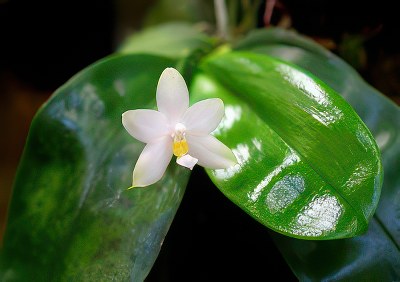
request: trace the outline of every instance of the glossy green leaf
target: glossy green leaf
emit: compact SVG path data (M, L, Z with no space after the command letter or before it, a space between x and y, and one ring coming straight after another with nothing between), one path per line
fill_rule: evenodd
M344 97L354 108L372 132L381 151L384 170L384 177L380 201L367 233L364 235L349 239L324 242L296 240L274 233L273 237L295 274L303 281L340 281L344 280L361 281L389 281L400 280L400 217L399 213L400 199L400 112L399 107L365 82L356 71L339 58L317 44L295 33L277 29L254 31L235 48L276 57L298 65L308 70L320 78Z
M123 53L140 53L151 54L170 57L175 59L186 57L194 51L199 49L204 50L210 50L214 44L214 40L207 36L196 26L185 23L174 22L149 28L135 34L126 39L120 48L118 52Z
M290 65L265 56L248 53L233 52L214 56L201 65L205 74L195 78L191 89L192 95L216 97L222 98L226 104L226 119L215 135L232 149L239 159L239 165L227 170L208 171L212 180L225 195L257 220L272 229L289 236L307 239L332 239L355 236L364 232L379 200L382 171L379 151L370 133L351 107L332 89L317 79Z
M121 114L128 109L155 107L155 92L158 79L164 68L175 65L174 61L159 57L144 55L130 55L107 58L82 71L59 89L34 118L16 179L3 248L0 257L0 281L143 281L157 256L164 238L182 198L189 174L185 169L172 163L161 181L144 189L126 190L131 184L133 167L144 145L134 139L126 132L121 123Z

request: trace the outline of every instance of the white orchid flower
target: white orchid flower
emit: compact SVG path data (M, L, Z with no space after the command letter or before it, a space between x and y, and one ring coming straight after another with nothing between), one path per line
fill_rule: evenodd
M150 185L161 179L173 155L177 157L176 162L180 165L192 169L196 163L204 167L212 169L221 169L230 167L237 163L236 158L230 149L210 134L220 123L224 115L224 105L221 99L215 98L200 101L189 107L189 94L185 81L179 72L173 68L166 68L160 76L157 88L156 97L158 111L145 109L131 110L122 113L122 124L131 136L147 144L140 155L133 172L133 180L132 187L142 187Z

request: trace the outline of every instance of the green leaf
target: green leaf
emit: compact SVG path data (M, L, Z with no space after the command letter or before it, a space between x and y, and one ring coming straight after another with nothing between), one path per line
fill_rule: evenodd
M275 233L273 237L288 263L300 280L316 280L391 281L400 279L400 232L399 205L400 177L399 173L400 163L400 114L399 107L365 82L358 73L342 60L317 44L295 33L277 29L255 31L235 47L239 50L245 50L276 57L295 64L306 69L320 78L344 97L354 108L372 132L381 150L383 167L385 172L379 205L369 227L368 232L364 235L349 239L324 242L295 240Z
M220 97L226 104L226 118L216 133L217 137L234 151L239 160L239 165L227 170L208 170L210 177L220 190L231 200L264 225L283 234L303 239L332 239L355 236L364 232L379 200L382 172L378 149L369 131L350 106L332 89L314 77L297 68L266 56L248 53L233 52L211 57L201 66L205 73L194 78L191 90L194 96Z
M0 258L0 281L93 281L143 281L159 253L161 244L183 196L189 173L184 169L172 164L160 182L142 189L126 190L131 184L133 167L144 145L134 139L126 132L121 123L121 114L128 109L155 107L155 92L158 79L164 68L176 65L173 60L147 55L126 55L107 58L87 68L74 77L58 90L34 118L16 179L4 243Z
M185 23L175 22L152 27L128 37L119 49L119 53L141 53L159 55L177 59L185 57L192 53L193 51L201 49L204 50L210 50L214 44L214 40L207 36L196 26Z

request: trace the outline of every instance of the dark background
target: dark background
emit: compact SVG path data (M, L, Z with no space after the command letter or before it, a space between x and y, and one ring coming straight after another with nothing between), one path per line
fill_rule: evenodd
M4 229L6 211L11 192L12 183L32 117L51 93L77 72L97 60L113 52L127 32L140 29L145 14L155 1L100 0L96 1L38 1L0 0L0 127L2 131L0 142L0 224ZM221 194L210 182L202 169L197 167L192 175L182 204L167 236L159 257L147 281L215 281L219 280L242 281L265 280L273 275L284 281L296 280L274 245L267 229L249 217ZM394 14L396 10L390 1L328 1L324 0L302 1L276 1L271 24L294 29L312 38L353 65L367 81L399 105L400 99L400 59L398 33L398 20ZM263 26L262 15L265 8L262 4L259 13L259 26Z

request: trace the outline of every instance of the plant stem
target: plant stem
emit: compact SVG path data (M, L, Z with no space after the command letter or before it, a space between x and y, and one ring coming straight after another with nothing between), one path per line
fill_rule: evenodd
M229 38L228 23L227 7L226 6L225 0L214 0L215 15L216 17L217 31L219 35L222 39L226 40Z

